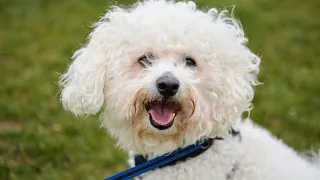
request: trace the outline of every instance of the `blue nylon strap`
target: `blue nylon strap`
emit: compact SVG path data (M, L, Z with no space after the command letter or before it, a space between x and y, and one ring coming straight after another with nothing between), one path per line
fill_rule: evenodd
M142 174L148 171L152 170L169 163L194 152L202 148L202 144L199 144L195 146L188 146L177 153L171 154L173 153L166 154L151 160L139 165L124 171L117 174L104 179L105 180L129 180L127 179L133 178Z

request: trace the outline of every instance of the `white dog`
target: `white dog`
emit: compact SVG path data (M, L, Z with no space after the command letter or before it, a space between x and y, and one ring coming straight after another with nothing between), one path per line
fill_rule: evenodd
M254 94L253 87L259 83L256 78L259 70L260 59L246 47L247 40L239 22L225 11L218 11L214 8L207 11L198 11L194 2L178 2L163 0L147 0L127 9L115 7L106 14L95 26L94 30L90 35L88 44L76 52L73 57L74 61L67 72L61 77L62 95L61 99L65 108L80 116L101 113L102 123L117 141L118 146L137 155L150 159L194 143L199 139L216 138L209 149L192 158L150 171L139 177L143 179L174 179L193 180L197 179L228 180L320 180L320 163L306 160L262 128L255 125L248 119L240 120L242 113L251 110L251 104Z

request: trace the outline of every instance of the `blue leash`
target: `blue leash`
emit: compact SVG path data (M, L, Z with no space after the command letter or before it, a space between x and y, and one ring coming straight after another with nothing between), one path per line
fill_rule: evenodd
M205 149L208 148L208 147L200 143L196 143L196 145L190 145L184 148L178 150L172 153L170 153L163 155L134 167L124 171L117 174L104 179L105 180L127 180L131 178L133 178L142 174L148 171L153 170L157 168L170 163L184 157L201 149Z

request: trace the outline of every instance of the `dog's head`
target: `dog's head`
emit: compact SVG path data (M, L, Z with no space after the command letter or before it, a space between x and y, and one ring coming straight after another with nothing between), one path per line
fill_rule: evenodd
M245 46L247 40L238 21L228 15L226 11L218 12L215 8L205 12L197 10L193 2L174 2L162 0L149 0L135 5L129 9L113 8L95 25L95 29L90 35L88 44L74 54L74 60L69 69L62 77L60 82L62 86L62 100L64 107L77 115L95 114L101 112L103 126L107 127L111 135L118 140L118 145L126 149L131 149L138 153L158 155L172 150L178 147L193 143L201 137L212 137L225 134L234 121L245 111L249 110L254 93L252 86L257 84L256 75L259 70L260 59Z

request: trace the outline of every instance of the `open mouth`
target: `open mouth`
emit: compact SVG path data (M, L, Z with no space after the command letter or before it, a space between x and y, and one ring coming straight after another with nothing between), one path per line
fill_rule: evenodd
M180 104L174 101L163 99L165 100L160 100L152 101L145 105L146 110L149 114L149 119L152 126L160 130L165 130L169 128L173 125L175 116L176 116L180 109Z

